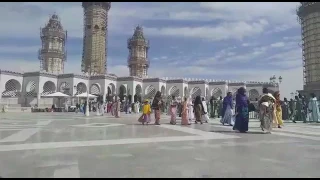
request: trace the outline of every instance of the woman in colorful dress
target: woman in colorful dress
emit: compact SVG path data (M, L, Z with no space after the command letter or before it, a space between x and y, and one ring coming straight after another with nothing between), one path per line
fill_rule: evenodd
M283 125L282 114L281 102L280 97L280 92L278 91L277 90L274 94L275 99L276 99L274 108L275 114L274 123L274 127L282 128L280 127Z
M235 106L236 112L236 119L233 128L233 130L239 131L240 133L244 133L248 131L249 118L248 105L248 99L246 95L246 91L244 87L242 87L238 89L236 97L236 108Z
M161 92L159 91L158 90L152 102L152 109L154 110L155 114L155 125L160 125L160 119L161 111L161 107L163 103L162 101Z
M272 124L274 117L274 104L276 100L273 96L272 94L268 93L268 89L267 88L263 88L263 93L259 99L258 101L259 113L260 123L260 127L262 131L266 131L266 133L271 133L272 129Z
M148 124L149 124L151 120L150 116L151 112L151 108L150 104L147 99L144 102L142 110L142 115L139 119L139 123L140 122L144 125L146 122L148 126Z
M183 102L182 103L182 116L181 125L189 125L191 124L188 117L188 102L189 102L187 97L185 97Z
M174 125L176 124L176 120L177 112L178 101L177 101L175 96L172 96L172 99L170 105L170 113L171 117L170 124Z
M120 118L120 114L121 106L120 98L118 96L116 99L115 105L114 103L115 108L114 106L115 112L115 116L116 118Z
M203 124L202 119L203 106L202 104L201 97L199 96L197 96L194 103L194 107L195 121L196 125L199 121L202 125Z

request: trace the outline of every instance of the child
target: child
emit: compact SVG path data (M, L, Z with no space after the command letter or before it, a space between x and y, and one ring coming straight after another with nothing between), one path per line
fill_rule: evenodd
M139 119L139 122L142 122L143 126L144 124L145 123L149 124L150 122L151 107L147 99L146 101L145 99L144 104L142 110L143 114L142 115Z

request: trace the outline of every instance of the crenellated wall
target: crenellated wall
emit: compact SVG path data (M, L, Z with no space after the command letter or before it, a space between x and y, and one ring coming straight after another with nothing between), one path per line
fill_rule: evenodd
M89 78L88 76L72 74L63 74L57 75L40 72L32 72L20 73L0 70L0 91L2 94L0 97L0 104L6 104L10 106L19 106L28 107L36 105L49 107L53 103L57 103L57 100L43 97L54 92L61 92L73 96L89 91L89 93L105 97L121 96L131 96L133 102L135 97L148 98L153 98L156 92L161 91L164 97L169 97L174 96L178 97L189 96L194 97L199 95L208 99L213 96L216 98L223 97L230 91L235 94L238 88L245 87L248 93L249 99L254 100L261 94L264 87L268 87L272 91L278 90L278 85L274 84L259 82L232 82L224 81L202 80L198 80L179 78L168 79L156 78L142 78L130 76L128 77L118 77L114 75L106 75L92 76ZM67 102L73 104L74 102L74 98Z

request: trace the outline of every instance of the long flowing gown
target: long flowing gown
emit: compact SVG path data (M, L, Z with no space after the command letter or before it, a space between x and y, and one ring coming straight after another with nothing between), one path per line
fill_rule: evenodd
M171 124L175 124L176 122L177 110L177 106L178 104L176 100L172 100L171 105L170 113L171 117L171 121L170 122Z
M209 119L207 108L208 110L206 101L202 101L203 108L203 112L204 114L202 116L202 121L207 122L211 119Z
M187 107L188 105L188 115L189 121L192 121L194 118L194 114L193 110L194 112L193 104L191 99L189 99L188 102Z
M293 120L294 122L299 121L304 121L303 113L304 114L302 111L303 111L303 105L301 99L297 99L299 100L296 100L295 113L294 120Z
M274 126L279 126L283 125L282 114L282 110L280 102L280 100L276 100L276 102L274 106L275 107L274 109L275 113L274 111L275 115L274 122Z
M286 102L282 102L281 109L282 107L282 119L284 120L288 120L289 118L289 112L288 103Z
M217 113L218 119L220 117L222 113L222 109L223 103L221 100L218 100L217 103Z
M200 104L198 104L194 106L194 112L196 121L201 122L202 114L202 105Z
M309 122L320 122L320 118L319 105L316 97L312 98L311 98L308 105L309 112L310 112L308 116L309 116Z
M234 124L233 117L233 112L232 110L233 106L232 97L225 97L223 101L222 117L220 121L223 125L226 124L232 125Z
M271 132L272 130L272 124L274 117L274 105L273 103L275 99L271 94L264 94L260 97L259 102L259 110L260 126L263 132L264 131Z
M105 106L104 102L103 104L101 104L99 111L100 109L100 115L103 116L104 114Z
M115 103L115 117L119 118L120 116L120 107L121 109L120 103L121 105L120 101L119 101Z
M156 125L160 125L161 108L163 104L161 97L155 97L152 104L152 108L154 111L155 123Z
M247 132L248 130L249 119L248 104L248 100L246 95L244 94L239 94L239 92L236 96L236 111L237 113L235 122L233 128L233 130L237 130L241 132Z
M188 105L187 107L188 102L183 102L182 107L182 115L181 113L182 117L181 124L184 125L190 125L190 122L188 116Z

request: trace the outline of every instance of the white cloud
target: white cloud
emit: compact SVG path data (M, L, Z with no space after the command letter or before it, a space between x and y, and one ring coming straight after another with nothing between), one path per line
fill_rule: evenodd
M0 48L0 53L17 54L31 53L35 53L36 54L38 52L39 46L7 46L1 45Z
M265 19L273 25L277 31L286 30L289 28L299 26L296 20L296 16L295 11L298 4L297 2L254 2L231 2L233 3L227 2L200 2L201 7L206 8L214 12L217 18L221 18L222 20L237 21L253 21L257 19L261 19L261 18ZM283 28L279 28L279 26L274 26L275 25L281 25Z
M287 36L282 38L284 39L285 40L293 41L291 40L296 41L301 41L301 36L299 35L300 36L295 36L287 37Z
M270 60L275 61L288 61L301 60L302 63L301 56L302 56L302 52L301 48L295 48L295 49L288 51L283 52L275 54L265 59L268 61Z
M5 70L16 72L30 72L39 71L40 67L40 61L30 61L22 59L15 59L3 58L1 59L0 60L1 67L0 69Z
M257 43L243 43L242 46L244 47L248 47L257 46L259 44Z
M271 47L276 48L285 46L285 43L283 42L276 42L278 43L274 43L270 45Z
M144 28L144 31L150 36L157 36L162 35L178 37L182 37L201 38L215 41L232 39L241 40L246 37L259 34L263 32L265 26L269 23L264 20L260 20L255 22L249 23L243 21L227 23L222 23L215 26L193 27L179 27L175 28L171 27L157 28Z

